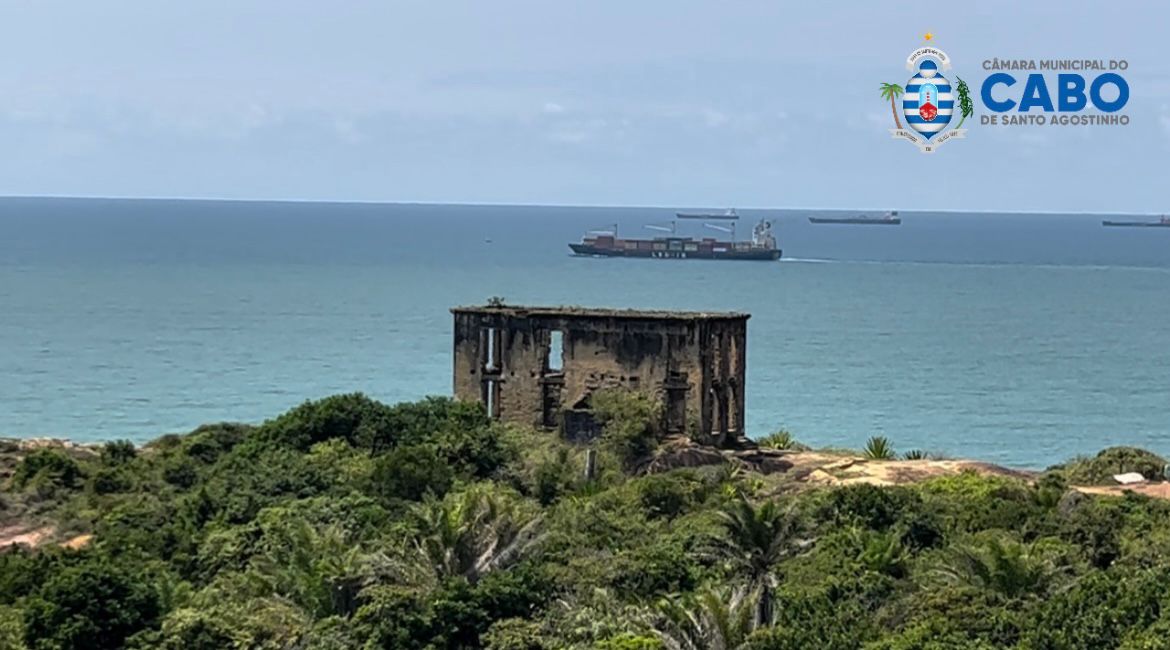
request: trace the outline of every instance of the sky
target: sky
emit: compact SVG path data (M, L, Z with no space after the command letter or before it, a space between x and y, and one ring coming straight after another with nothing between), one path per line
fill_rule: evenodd
M2 0L0 4L0 195L104 196L598 205L1132 212L1167 212L1170 175L1170 51L1164 33L1170 12L1166 1L988 1L927 4L840 0L836 2L641 0L305 1L201 0L197 2ZM877 90L881 82L906 83L905 59L929 30L977 95L989 58L1125 58L1131 93L1128 127L992 127L967 121L968 135L929 155L890 137L891 110Z

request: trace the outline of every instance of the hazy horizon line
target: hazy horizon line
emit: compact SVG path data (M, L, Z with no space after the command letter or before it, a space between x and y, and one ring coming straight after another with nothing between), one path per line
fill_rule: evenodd
M448 206L457 207L571 208L592 209L707 209L726 210L728 206L627 204L598 204L452 201L332 199L163 196L87 195L58 195L50 194L34 195L13 194L0 196L0 200L155 201L170 201L224 203L276 203L342 205ZM1105 212L1089 211L980 209L896 208L897 212L929 213L1024 215L1105 216L1116 215L1139 216L1159 216L1167 213L1149 212ZM795 211L803 210L818 211L875 211L873 207L830 207L802 206L786 207L749 205L742 207L731 206L738 210L763 211L772 210Z

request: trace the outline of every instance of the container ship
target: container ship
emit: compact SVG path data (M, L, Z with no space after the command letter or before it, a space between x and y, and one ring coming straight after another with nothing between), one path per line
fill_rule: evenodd
M865 215L861 215L857 217L841 218L809 217L810 223L817 224L848 224L871 225L900 225L901 221L897 211L889 211L881 217L870 217Z
M1124 221L1112 221L1106 220L1102 222L1102 225L1108 227L1165 227L1170 228L1170 217L1162 216L1159 220L1150 222Z
M719 214L695 214L677 213L678 219L693 219L731 222L730 226L719 224L703 223L705 227L729 234L729 239L723 240L712 237L695 238L677 235L677 222L646 225L647 229L664 232L668 235L646 239L619 238L616 223L611 229L590 231L580 242L568 244L575 255L584 256L681 259L753 260L772 261L780 259L781 253L772 230L772 221L761 220L753 229L751 239L747 241L738 241L735 236L735 221L740 219L733 209Z

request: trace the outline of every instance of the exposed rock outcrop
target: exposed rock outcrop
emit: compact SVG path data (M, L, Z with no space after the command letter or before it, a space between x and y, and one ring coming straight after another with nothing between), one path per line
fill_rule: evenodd
M665 440L653 456L645 461L639 469L639 473L656 473L684 467L696 467L728 464L763 475L784 474L796 481L816 485L846 485L860 483L879 485L896 485L913 483L935 477L971 471L984 475L1008 476L1028 480L1034 478L1035 474L982 462L961 460L874 460L846 453L767 449L758 447L748 439L735 440L726 449L698 444L685 437L673 437Z

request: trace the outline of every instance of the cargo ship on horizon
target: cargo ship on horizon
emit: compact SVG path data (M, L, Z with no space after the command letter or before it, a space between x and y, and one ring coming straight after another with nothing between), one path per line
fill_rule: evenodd
M1170 228L1170 218L1164 215L1157 221L1148 222L1128 221L1114 221L1106 220L1102 222L1102 225L1108 227L1165 227Z
M840 218L818 217L809 217L809 222L815 224L842 224L865 225L900 225L901 221L897 211L891 211L880 217L869 217L865 215L861 215L857 217Z
M730 240L721 240L710 237L697 238L677 235L677 224L674 220L666 224L653 224L644 226L648 229L666 232L667 236L644 239L624 239L618 237L618 227L615 223L611 229L590 231L580 242L568 244L574 254L580 256L672 259L701 259L774 261L780 259L782 252L777 246L776 239L772 231L772 222L762 219L753 229L751 240L745 241L736 241L734 222L731 226L703 223L705 227L730 234ZM676 213L679 219L724 220L733 222L739 218L733 209L721 214L698 214Z

